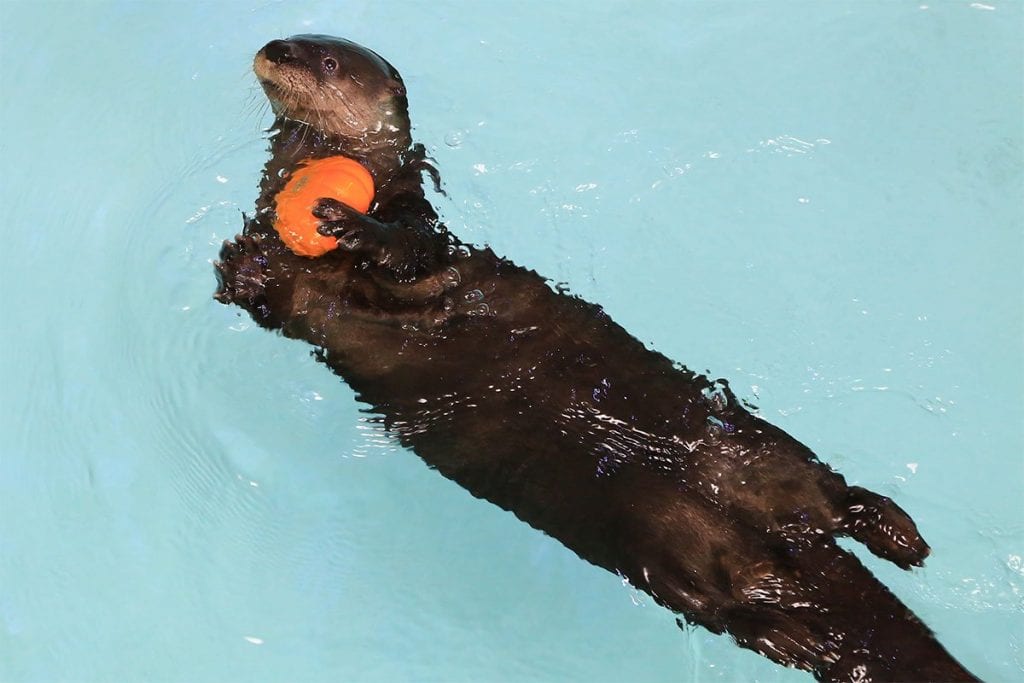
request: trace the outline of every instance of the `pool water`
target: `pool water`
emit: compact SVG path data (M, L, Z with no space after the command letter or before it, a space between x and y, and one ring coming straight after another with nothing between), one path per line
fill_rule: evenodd
M270 118L248 65L265 41L299 32L341 34L379 51L401 70L409 87L416 138L430 147L448 192L435 203L454 232L541 272L606 309L642 341L695 369L729 378L735 391L857 483L894 497L913 515L934 550L925 569L906 573L856 550L967 667L989 682L1024 677L1024 89L1023 6L1010 2L521 2L244 2L0 3L0 108L4 253L0 471L0 681L810 681L700 629L681 629L651 600L430 470L367 420L347 387L311 358L308 347L259 330L237 310L214 303L211 261L254 202Z

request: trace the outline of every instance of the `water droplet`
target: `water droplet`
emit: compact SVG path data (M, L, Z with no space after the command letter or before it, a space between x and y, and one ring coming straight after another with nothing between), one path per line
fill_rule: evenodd
M461 273L453 266L446 269L443 279L443 285L446 290L449 290L454 288L461 284Z

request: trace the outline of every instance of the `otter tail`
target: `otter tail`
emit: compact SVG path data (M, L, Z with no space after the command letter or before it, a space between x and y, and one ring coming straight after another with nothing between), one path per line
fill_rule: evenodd
M978 681L975 677L956 661L936 639L930 629L865 568L856 557L831 544L824 544L811 550L812 556L807 558L818 573L815 589L821 596L822 605L834 614L834 621L830 620L837 646L836 661L815 670L820 680L931 681Z
M851 554L827 541L799 550L786 565L760 577L743 591L745 597L724 614L724 626L740 644L782 664L809 670L821 681L978 681L975 677L956 661L936 639L931 631Z

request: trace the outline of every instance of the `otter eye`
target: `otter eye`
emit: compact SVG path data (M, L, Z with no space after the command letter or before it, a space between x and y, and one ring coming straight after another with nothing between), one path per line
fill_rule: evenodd
M331 57L327 57L322 60L322 65L325 71L330 72L334 72L338 66L338 61Z

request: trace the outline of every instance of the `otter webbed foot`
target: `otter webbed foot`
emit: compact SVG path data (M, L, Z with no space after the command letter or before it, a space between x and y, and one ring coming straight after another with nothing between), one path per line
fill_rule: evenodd
M229 304L233 303L249 311L256 321L264 326L271 326L271 313L266 298L266 285L270 277L267 270L268 262L258 238L253 236L237 235L234 241L224 241L218 259L214 264L218 286L213 298L222 303Z
M921 565L930 552L930 548L921 536L909 515L890 499L858 486L850 486L846 498L847 515L841 531L862 542L873 553L894 563L904 569Z

